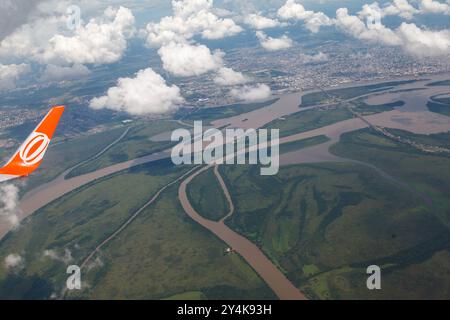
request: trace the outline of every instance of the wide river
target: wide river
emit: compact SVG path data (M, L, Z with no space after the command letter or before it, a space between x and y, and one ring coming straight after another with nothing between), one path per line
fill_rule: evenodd
M426 84L436 81L449 79L450 75L426 77L427 79L403 85L384 93L373 93L365 96L366 102L370 104L380 104L402 100L406 105L395 110L366 117L373 124L384 127L401 129L420 134L428 134L446 132L450 131L450 118L428 111L426 104L430 96L449 93L450 87L427 87ZM21 199L19 220L25 218L51 202L93 181L130 168L143 164L170 157L170 149L158 153L110 166L88 174L68 179L64 178L69 170L54 180L29 192ZM282 299L300 299L305 298L265 256L256 246L230 229L223 223L213 223L203 218L192 210L187 214L198 223L214 233L231 246L239 248L239 252L253 268L264 262L264 270L258 272L261 276ZM282 165L334 161L348 161L330 154L328 150L331 145L337 142L342 134L367 127L366 123L357 118L353 118L320 128L281 139L280 143L284 143L321 135L327 135L331 140L320 145L281 155L280 161ZM272 105L230 118L222 119L213 122L213 126L218 128L226 125L237 128L260 128L272 121L300 111L311 109L316 107L299 109L299 105L307 92L283 95ZM184 192L187 185L198 173L189 177L182 183L179 195L185 209L191 207ZM0 222L0 239L11 230L11 226L5 222Z

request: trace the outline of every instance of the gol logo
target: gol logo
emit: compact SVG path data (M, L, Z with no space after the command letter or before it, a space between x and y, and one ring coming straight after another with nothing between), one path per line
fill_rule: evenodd
M30 137L26 140L19 151L19 155L22 160L24 164L29 166L34 165L40 162L43 158L46 150L49 145L50 140L46 134L38 132L33 132Z

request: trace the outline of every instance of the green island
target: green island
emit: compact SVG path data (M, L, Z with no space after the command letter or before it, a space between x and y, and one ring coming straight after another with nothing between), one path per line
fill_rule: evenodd
M188 186L187 191L190 202L196 211L201 214L204 218L215 221L221 220L230 210L229 205L217 178L214 173L212 167L195 178Z
M336 89L327 90L326 93L320 91L309 93L303 96L301 105L299 106L302 108L316 105L327 104L331 103L330 96L333 98L337 98L343 100L347 100L355 98L361 96L393 89L399 86L416 82L418 80L406 80L404 81L394 81L370 85L355 87Z

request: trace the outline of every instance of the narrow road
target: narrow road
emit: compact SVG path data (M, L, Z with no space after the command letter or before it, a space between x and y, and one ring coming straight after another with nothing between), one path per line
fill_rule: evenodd
M205 228L212 232L243 257L248 264L255 270L280 299L285 300L307 300L306 296L288 280L284 274L270 261L256 245L244 237L235 232L226 226L223 219L218 222L211 221L204 218L194 209L188 199L187 192L187 187L192 180L199 175L213 166L206 166L191 175L181 183L178 193L181 204L186 213L195 221ZM219 181L222 186L227 199L232 203L230 195L223 180L218 172L216 167L215 171L216 175L220 176ZM234 206L230 205L230 216L234 211Z
M159 198L159 197L166 189L180 181L197 169L199 167L195 167L184 174L173 181L169 183L163 187L146 203L139 209L128 219L113 233L96 247L85 259L81 265L82 270L87 264L95 255L98 252L106 245L122 232L125 228L129 225L147 208Z
M129 132L132 128L133 127L128 127L122 134L122 135L99 152L92 157L79 163L71 168L65 171L62 175L65 179L67 175L69 175L71 172L85 164L86 164L98 158L122 140Z

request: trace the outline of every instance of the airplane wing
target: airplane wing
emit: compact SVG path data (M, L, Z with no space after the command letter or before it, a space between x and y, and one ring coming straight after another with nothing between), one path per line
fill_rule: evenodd
M52 108L44 118L15 153L12 158L8 161L4 167L0 168L0 182L2 182L29 175L38 168L41 163L65 108L64 106L57 106Z

